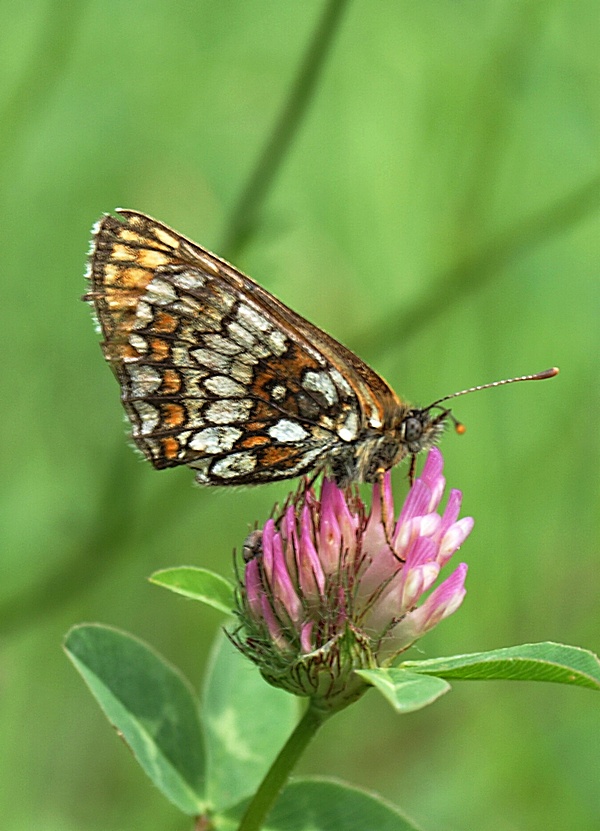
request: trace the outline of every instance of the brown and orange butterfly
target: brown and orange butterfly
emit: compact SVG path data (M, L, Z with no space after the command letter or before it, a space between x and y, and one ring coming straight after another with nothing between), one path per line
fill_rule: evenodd
M440 404L469 390L463 390L419 410L400 400L386 382L353 353L317 327L301 317L240 271L165 225L139 212L117 209L118 216L106 215L95 225L88 274L91 288L84 298L93 303L104 339L102 349L120 384L122 401L132 425L134 442L157 469L185 464L194 469L199 483L210 485L255 484L290 478L310 472L328 472L341 486L354 482L373 482L406 457L412 456L436 443L451 412ZM552 377L558 370L553 370L473 388L478 389L518 381Z

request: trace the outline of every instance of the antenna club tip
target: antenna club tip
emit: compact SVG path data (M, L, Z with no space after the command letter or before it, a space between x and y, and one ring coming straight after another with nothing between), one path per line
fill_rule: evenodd
M543 380L547 379L552 378L559 374L559 367L552 367L539 373L532 377L532 380Z
M455 427L455 432L460 435L462 435L466 433L466 427L463 423L459 422L456 422Z

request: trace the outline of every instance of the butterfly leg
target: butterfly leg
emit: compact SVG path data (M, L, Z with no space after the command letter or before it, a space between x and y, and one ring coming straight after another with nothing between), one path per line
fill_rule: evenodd
M379 469L377 472L377 482L379 486L380 510L381 519L386 543L392 555L395 559L399 559L398 556L394 550L389 528L390 524L393 524L393 517L388 517L388 511L384 496L384 478L387 471L384 469Z
M411 456L410 467L409 466L408 477L411 488L414 484L416 471L417 460L417 456L414 452Z

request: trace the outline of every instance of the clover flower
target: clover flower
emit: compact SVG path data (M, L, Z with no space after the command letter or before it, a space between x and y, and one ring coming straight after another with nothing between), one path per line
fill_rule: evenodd
M418 605L436 581L442 568L470 533L474 521L469 517L458 519L462 494L452 489L442 513L437 512L445 489L442 454L436 447L430 451L420 477L414 483L395 522L390 472L385 475L382 493L376 483L369 515L356 490L341 488L325 477L318 500L312 487L300 491L278 520L269 519L262 530L249 535L244 550L245 565L238 589L239 628L231 636L235 644L258 665L267 681L298 695L309 697L323 709L338 710L365 692L365 683L353 670L390 665L398 655L460 606L465 593L466 564L462 563Z

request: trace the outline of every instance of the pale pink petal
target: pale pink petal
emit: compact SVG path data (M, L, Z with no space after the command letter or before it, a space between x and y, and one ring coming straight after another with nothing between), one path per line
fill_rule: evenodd
M260 598L261 610L261 616L268 629L270 637L281 651L288 651L289 647L289 642L285 637L282 629L272 609L267 597L264 595Z
M402 508L400 514L396 528L396 534L401 524L415 517L420 516L430 512L429 507L431 500L431 489L419 478L414 483L409 492Z
M325 575L336 571L339 567L341 551L341 532L334 508L335 504L335 493L337 486L330 480L324 478L321 493L321 508L317 548Z
M453 524L445 533L440 543L438 557L438 562L443 566L449 559L460 547L471 532L474 525L474 519L471 517L464 517Z
M273 540L273 563L272 592L275 607L279 616L287 616L292 622L297 623L301 617L302 605L296 593L289 574L283 551L281 536L276 534Z
M461 604L466 592L464 585L467 572L467 564L461 563L452 574L437 587L420 607L411 613L416 629L423 634L435 626L443 619L453 613Z
M259 563L258 559L254 558L247 563L244 574L246 599L251 612L256 619L260 621L261 611L261 599L264 595L261 579Z
M301 523L301 532L297 555L297 564L299 585L301 593L309 603L315 602L322 597L325 587L325 575L314 542L314 537L310 530L311 526L307 516L308 510L305 505L302 512Z
M300 645L301 651L305 654L312 652L314 648L312 637L312 634L315 622L309 621L302 626L300 634Z

